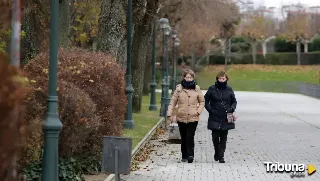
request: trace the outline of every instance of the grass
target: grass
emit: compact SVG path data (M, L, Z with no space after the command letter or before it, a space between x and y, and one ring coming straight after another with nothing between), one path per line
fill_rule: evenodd
M159 120L160 103L161 97L161 93L157 93L156 101L157 101L158 110L156 111L149 111L150 100L150 96L143 96L142 101L142 109L140 113L133 113L134 127L134 129L124 129L123 134L123 136L130 137L132 138L133 144L133 149L143 138L156 124Z
M280 92L294 92L291 87L297 86L300 82L308 83L319 84L320 78L320 66L295 66L273 65L230 65L227 72L230 78L229 84L233 87L234 90L241 91L257 91ZM209 66L205 67L202 71L198 73L196 78L198 83L202 89L206 89L215 82L215 77L218 71L224 70L224 65L217 65L215 66Z

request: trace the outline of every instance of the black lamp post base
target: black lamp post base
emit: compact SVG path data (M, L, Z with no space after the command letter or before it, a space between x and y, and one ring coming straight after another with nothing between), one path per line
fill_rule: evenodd
M165 115L165 100L166 96L165 98L166 94L165 96L166 87L167 85L165 81L166 79L164 78L161 85L162 86L161 97L161 106L160 113L160 117L164 117Z
M149 111L157 111L157 105L150 105L149 107Z
M163 96L161 99L161 104L160 113L160 117L164 117L165 115L165 99Z
M165 109L168 110L168 108L171 98L167 97L169 98L165 98ZM167 114L164 115L167 116Z
M134 121L132 120L124 120L124 128L131 129L135 128L134 127Z

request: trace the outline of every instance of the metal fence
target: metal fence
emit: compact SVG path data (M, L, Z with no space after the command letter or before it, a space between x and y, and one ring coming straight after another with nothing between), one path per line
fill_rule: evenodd
M242 91L263 92L268 92L289 93L302 94L308 96L320 99L320 84L316 84L297 82L286 81L266 80L248 80L242 79L238 80L232 79L229 81L229 85L233 88L234 91ZM214 84L214 80L208 79L200 79L197 81L202 89L207 89L210 85Z
M320 99L320 84L301 84L300 87L300 92L301 94L313 97Z
M283 85L283 92L292 93L296 93L312 97L320 99L320 84L300 83L302 82L285 82Z

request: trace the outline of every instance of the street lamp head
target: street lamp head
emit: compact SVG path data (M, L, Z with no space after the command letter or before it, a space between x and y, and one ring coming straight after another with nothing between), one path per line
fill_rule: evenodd
M170 35L171 31L171 27L168 25L166 28L165 26L164 33L167 37L168 36Z
M180 39L178 38L177 37L174 41L174 46L178 47L180 44Z
M161 18L159 21L160 27L161 29L165 29L169 24L169 20L165 18Z
M171 33L172 38L175 39L177 38L178 34L179 33L175 30L174 29Z

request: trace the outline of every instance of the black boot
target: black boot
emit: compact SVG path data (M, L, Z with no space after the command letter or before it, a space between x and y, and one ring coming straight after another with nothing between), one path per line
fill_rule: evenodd
M225 163L224 156L224 154L225 150L220 147L219 150L218 154L219 152L219 163Z
M225 163L225 162L224 158L220 158L219 161L219 163Z
M215 151L214 158L215 161L218 161L220 157L219 156L219 146L214 146Z
M194 157L193 156L189 156L187 160L188 160L188 163L193 163L194 159Z
M225 163L224 156L226 148L227 138L228 131L222 131L220 134L220 138L219 153L219 163Z

